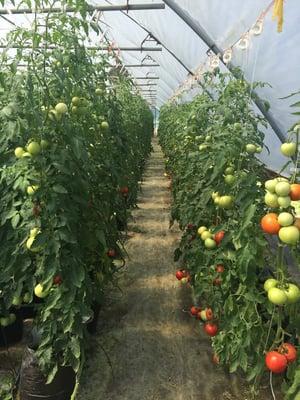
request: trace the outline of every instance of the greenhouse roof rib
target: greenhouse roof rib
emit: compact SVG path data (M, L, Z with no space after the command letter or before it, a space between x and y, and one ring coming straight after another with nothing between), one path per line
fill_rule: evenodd
M284 161L278 150L280 140L284 139L289 128L297 121L297 117L291 114L290 104L294 101L290 99L280 99L300 89L299 58L300 60L299 33L300 8L298 0L289 0L285 2L283 33L277 33L277 23L272 20L273 1L269 0L227 0L223 2L216 0L163 0L90 0L90 14L94 13L98 24L105 33L105 37L114 49L123 66L134 80L155 72L157 85L156 106L160 107L176 95L178 101L188 101L203 90L201 86L203 72L211 70L213 62L220 62L219 57L225 53L230 55L232 65L224 67L221 62L220 67L223 71L232 66L240 67L251 86L256 81L267 83L271 85L254 88L260 99L270 102L270 111L266 110L263 104L258 100L257 105L270 122L270 126L266 133L266 143L272 154L272 158L266 153L262 154L262 160L273 169L277 170ZM11 3L7 2L3 8L8 11L5 17L1 15L0 32L1 44L4 45L6 33L15 28L6 18L19 27L29 28L33 20L33 14L14 14L9 11ZM86 42L87 46L100 48L107 45L105 40L95 33L91 34ZM254 33L251 30L257 21L261 22L262 31ZM143 47L143 52L128 50ZM109 8L122 11L107 12ZM161 50L149 51L154 47ZM242 47L241 38L246 46ZM183 14L188 23L182 19ZM96 11L106 9L106 12ZM181 10L179 16L176 10Z
M164 3L143 3L141 4L134 4L112 5L105 5L93 6L89 5L88 11L99 11L103 12L112 11L118 11L125 10L123 11L142 10L151 10L155 9L157 10L166 8ZM35 14L36 10L29 8L14 8L12 9L8 8L6 9L0 9L0 15L13 14ZM69 13L77 11L74 7L70 7L60 8L52 7L54 8L46 8L38 9L38 14L48 14L49 12L54 13L67 12Z

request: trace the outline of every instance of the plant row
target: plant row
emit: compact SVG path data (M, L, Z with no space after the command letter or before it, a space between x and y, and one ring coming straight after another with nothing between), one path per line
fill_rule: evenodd
M116 272L122 267L124 252L122 246L129 210L135 203L145 160L151 149L152 115L145 101L133 93L130 80L111 67L112 57L92 53L83 45L90 28L83 8L81 19L63 14L47 14L47 30L39 30L39 22L35 19L32 30L17 29L8 35L7 41L20 49L12 59L7 53L2 53L0 79L0 183L2 199L0 207L0 290L0 322L2 333L14 323L24 305L34 305L34 327L38 342L36 353L40 366L50 382L61 365L71 366L78 373L84 362L84 351L87 340L86 322L93 318L93 310L102 304L106 288L116 283ZM26 64L26 69L19 69L18 64Z
M204 323L203 329L212 339L215 362L226 365L231 372L242 371L251 382L254 395L259 387L259 383L267 371L284 374L283 387L287 400L300 397L300 361L298 356L300 319L299 308L300 293L299 286L289 274L290 262L299 265L299 212L300 188L296 174L287 178L268 172L256 156L264 147L263 129L266 125L264 118L253 111L251 87L244 81L241 75L239 80L218 71L205 76L205 91L186 104L168 104L161 109L159 132L160 143L166 156L166 169L170 177L173 197L172 220L177 220L183 232L180 245L175 252L175 261L180 261L182 268L175 274L180 283L192 285L196 303L190 309L191 314ZM283 144L281 151L287 157L293 157L296 164L299 125L291 129L287 143Z

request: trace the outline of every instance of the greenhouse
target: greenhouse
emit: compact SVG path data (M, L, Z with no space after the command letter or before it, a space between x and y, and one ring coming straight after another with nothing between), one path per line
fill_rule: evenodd
M65 2L54 0L0 0L0 224L0 400L300 400L300 30L300 6L298 0L72 0Z

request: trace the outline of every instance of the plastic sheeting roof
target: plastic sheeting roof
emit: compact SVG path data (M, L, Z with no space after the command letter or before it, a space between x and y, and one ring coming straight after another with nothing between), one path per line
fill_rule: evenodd
M160 67L127 68L133 77L157 76L160 80L136 80L138 84L157 84L157 86L141 86L144 95L149 89L155 92L155 104L158 108L166 102L187 78L190 71L195 72L202 64L208 70L208 47L198 35L170 8L166 5L165 9L136 11L122 12L118 11L106 12L101 15L100 21L108 39L120 47L127 46L140 47L149 32L160 42L163 48L162 52L140 52L120 51L120 57L124 64L140 64L144 61L148 64L152 62L158 63ZM283 32L277 34L277 25L272 19L272 9L264 17L264 27L261 35L250 37L249 47L243 51L235 45L233 52L232 64L241 67L248 82L261 81L269 83L271 87L258 88L257 93L271 104L271 112L283 134L298 120L291 113L290 105L293 99L280 100L280 98L288 95L300 89L300 48L299 44L300 36L299 24L300 20L300 9L299 0L285 0L285 8ZM271 0L174 0L173 2L188 14L198 26L204 28L210 37L223 51L235 44L254 24L263 11L270 5ZM271 149L271 157L265 151L261 157L268 166L277 171L286 161L279 152L280 141L271 128L266 131L266 145ZM30 26L31 15L10 15L7 17L19 26ZM93 0L89 2L94 5L126 5L126 0ZM13 27L7 22L0 19L0 38ZM163 2L160 0L129 0L129 4L154 3ZM182 99L187 102L199 91L194 89L184 94ZM89 37L93 45L99 44L99 38L96 34ZM146 41L142 46L153 47L157 43Z

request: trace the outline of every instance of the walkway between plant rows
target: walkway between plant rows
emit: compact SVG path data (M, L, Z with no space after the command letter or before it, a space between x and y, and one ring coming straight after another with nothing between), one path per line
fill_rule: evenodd
M80 389L79 400L244 400L248 398L236 377L227 375L222 368L216 366L211 362L212 354L210 340L202 332L202 325L183 311L191 306L190 290L179 286L174 275L176 268L173 258L173 252L181 234L175 225L169 230L170 202L169 180L164 175L164 162L163 155L156 139L152 143L154 149L147 164L137 209L133 213L133 221L130 226L129 239L126 246L129 257L124 275L119 282L121 291L113 290L108 304L100 318L97 335L91 339L91 353L88 357ZM110 368L103 348L110 360Z

